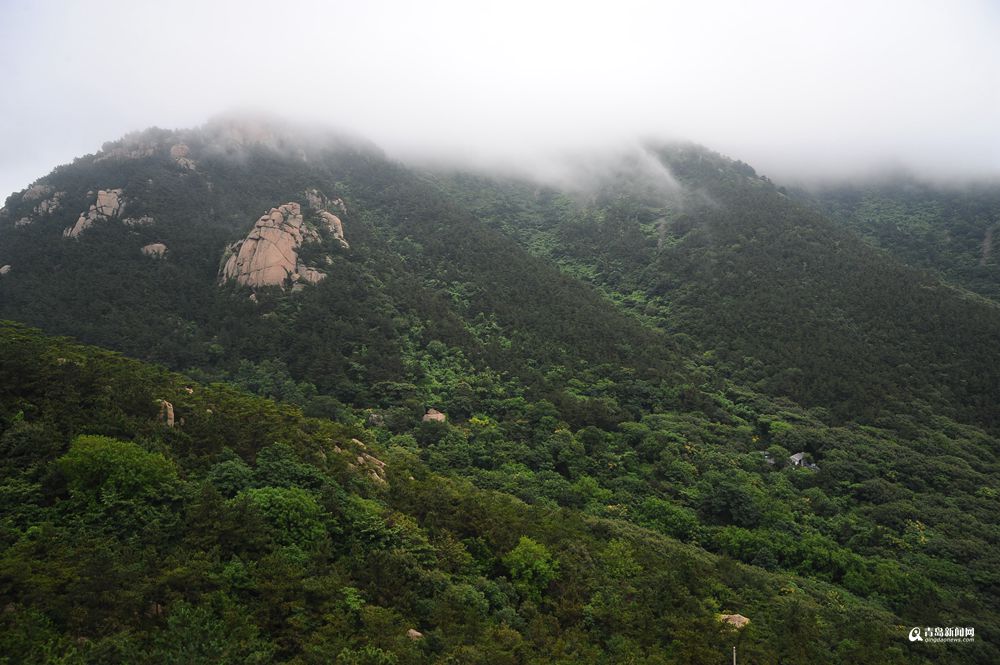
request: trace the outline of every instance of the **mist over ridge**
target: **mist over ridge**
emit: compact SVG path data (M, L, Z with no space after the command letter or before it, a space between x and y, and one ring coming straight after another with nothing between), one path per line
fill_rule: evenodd
M937 179L995 178L1000 172L1000 131L995 122L1000 106L1000 50L995 39L1000 16L989 2L859 3L809 5L778 0L752 6L724 0L690 7L680 3L486 3L473 6L448 0L420 4L291 1L277 10L263 2L175 3L158 9L112 0L50 7L14 2L0 10L0 58L5 64L9 103L1 113L0 192L17 191L56 165L93 151L103 142L146 127L194 127L224 109L251 108L295 120L350 129L404 161L539 171L561 155L618 149L643 137L693 141L753 165L758 171L781 181L835 180L900 168ZM98 35L80 42L80 26L98 26Z

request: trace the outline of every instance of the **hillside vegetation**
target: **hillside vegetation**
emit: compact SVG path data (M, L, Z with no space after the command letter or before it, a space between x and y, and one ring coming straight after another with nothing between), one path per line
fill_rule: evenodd
M701 508L685 508L682 501L648 497L616 505L592 479L575 485L576 505L559 507L552 500L527 502L431 471L421 458L428 451L413 439L302 416L301 411L220 385L204 386L163 370L6 323L0 330L0 444L2 448L0 589L5 603L0 634L5 662L295 663L574 662L716 663L734 643L752 662L831 663L929 662L945 654L934 647L908 652L892 606L899 606L909 623L965 617L941 613L935 603L975 602L969 591L941 593L963 577L938 564L936 584L888 558L867 560L837 548L828 536L776 537L764 531L776 518L820 522L839 513L807 472L775 469L762 476L748 468L752 460L710 440L678 446L672 464L705 469L701 482L675 490ZM715 543L737 550L756 537L785 549L751 567L680 541ZM933 528L912 526L884 545L927 560L926 543L944 544ZM622 429L645 446L694 427L663 417ZM749 615L750 625L738 633L717 619L722 611ZM834 564L852 567L854 593L835 584ZM995 654L982 642L961 652L987 663ZM173 405L176 422L169 427L160 413L164 398ZM986 605L974 607L976 629L985 633ZM445 429L459 437L478 426L472 423ZM591 461L581 452L567 461L584 467ZM659 451L656 468L671 461L667 451ZM607 456L626 443L608 440ZM804 574L766 572L786 566Z
M849 228L796 201L749 166L692 145L648 146L556 184L494 175L414 171L354 138L248 133L237 123L181 132L148 130L60 168L6 201L0 229L0 317L16 321L0 326L0 649L9 662L717 663L737 644L749 663L997 662L1000 597L998 428L1000 424L1000 309L870 244ZM314 216L332 200L343 227L285 247L312 277L251 286L225 277L222 269L252 233L284 233L258 224L281 206ZM905 638L911 626L975 626L973 644L910 644ZM749 627L733 630L719 614L749 616Z

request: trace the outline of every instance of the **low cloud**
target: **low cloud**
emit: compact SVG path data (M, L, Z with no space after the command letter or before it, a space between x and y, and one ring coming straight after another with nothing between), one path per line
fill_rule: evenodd
M198 2L144 3L117 1L42 3L13 0L0 9L0 59L5 65L5 104L0 113L0 190L18 190L59 163L98 149L103 142L148 126L182 127L199 125L222 110L248 107L300 120L340 126L367 137L396 157L510 167L542 167L557 154L615 149L644 137L693 140L747 162L774 179L789 181L847 177L891 167L943 178L1000 177L1000 43L1000 10L992 2L729 2L434 2Z

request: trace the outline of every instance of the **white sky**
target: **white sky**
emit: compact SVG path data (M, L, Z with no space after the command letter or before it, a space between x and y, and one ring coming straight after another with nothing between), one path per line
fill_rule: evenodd
M481 163L528 162L553 150L603 148L641 136L691 139L751 164L775 178L840 177L887 166L903 166L937 177L1000 176L1000 1L924 0L586 2L505 1L355 1L0 0L0 199L76 156L97 151L103 142L152 125L169 128L194 126L221 112L247 107L351 129L375 141L394 156L466 159Z

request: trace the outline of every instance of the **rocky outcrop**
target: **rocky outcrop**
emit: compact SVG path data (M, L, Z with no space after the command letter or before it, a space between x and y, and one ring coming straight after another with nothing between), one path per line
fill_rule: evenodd
M305 225L299 203L290 202L273 209L258 219L247 238L234 245L223 267L221 276L224 281L234 281L241 285L253 288L269 286L286 286L288 282L298 282L307 268L298 261L298 252L304 242L319 238L314 230ZM309 279L316 281L323 279L316 274L309 273Z
M723 623L727 624L732 627L737 629L741 629L750 623L750 619L740 614L719 614L719 620Z
M340 198L329 199L317 189L313 188L304 192L306 199L308 205L315 210L326 210L335 209L339 210L341 214L347 214L347 209L344 201Z
M347 248L341 220L329 211L317 208L327 203L325 198L314 189L306 192L306 199L313 212L309 220L298 202L290 202L274 208L259 218L246 238L228 247L220 272L220 283L232 282L253 288L276 286L283 288L290 286L294 292L301 290L305 284L316 284L326 277L325 273L313 266L307 265L299 258L300 250L304 244L323 241L324 235L335 238L342 247Z
M157 147L154 143L137 143L107 147L93 159L97 163L113 159L122 160L129 160L140 159L151 156L156 153Z
M52 193L53 190L51 186L44 184L37 183L32 185L26 190L22 196L22 201L31 201L38 200Z
M423 422L446 422L447 418L445 414L440 412L432 408L428 409L422 419Z
M43 215L50 214L57 210L60 207L61 199L67 193L59 191L61 192L56 192L49 198L42 200L35 207L33 212L37 215Z
M407 629L406 635L409 639L415 641L423 639L424 635L419 631L413 628Z
M89 210L81 214L74 226L65 229L63 235L69 238L77 238L84 231L98 221L119 217L124 208L124 203L122 198L123 190L119 189L98 190L96 203L90 206Z
M340 244L343 248L350 248L344 236L343 222L331 209L336 209L342 214L346 214L346 206L341 198L336 198L331 200L316 189L305 190L305 196L308 204L313 210L317 211L326 228Z
M386 475L386 464L381 460L365 452L361 452L356 458L359 465L367 469L369 477L375 482L379 484L387 484Z
M167 246L162 243L153 243L143 246L141 249L142 253L150 257L160 259L164 257L167 251Z
M41 199L34 207L31 215L22 217L15 222L15 227L19 228L29 225L34 222L36 217L50 214L56 211L60 206L62 198L66 195L66 192L54 192L51 186L40 184L35 184L28 188L22 196L22 201L26 202L37 201Z
M174 410L173 404L165 400L160 400L160 421L168 427L173 427L175 423Z
M170 156L180 167L190 170L195 170L195 162L189 157L190 151L189 147L183 143L173 145L170 149Z
M349 248L349 245L344 236L343 225L341 219L330 212L324 210L320 212L320 216L323 220L327 228L331 233L344 248Z

